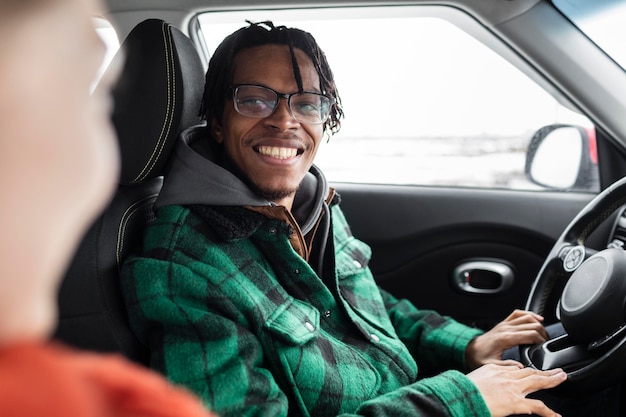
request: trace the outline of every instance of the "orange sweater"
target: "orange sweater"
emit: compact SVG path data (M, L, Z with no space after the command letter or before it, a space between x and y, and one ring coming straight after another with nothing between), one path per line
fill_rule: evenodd
M204 409L199 400L180 388L175 388L159 375L116 356L95 354L75 351L57 344L43 344L29 343L0 348L0 416L7 417L114 417L216 417Z

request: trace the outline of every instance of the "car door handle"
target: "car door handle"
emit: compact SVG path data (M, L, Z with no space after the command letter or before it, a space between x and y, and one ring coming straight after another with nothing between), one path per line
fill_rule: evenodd
M479 294L495 294L503 292L510 288L513 284L514 280L514 272L511 266L507 262L496 260L472 260L460 264L454 269L452 279L452 284L456 289L466 293Z

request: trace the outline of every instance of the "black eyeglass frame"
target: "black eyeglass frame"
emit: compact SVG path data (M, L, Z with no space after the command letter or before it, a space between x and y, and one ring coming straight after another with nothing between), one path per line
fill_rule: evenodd
M332 107L336 102L336 100L321 93L315 92L305 91L287 94L279 92L267 86L247 83L243 83L241 84L237 84L231 85L230 89L232 93L232 98L235 110L240 114L247 117L257 118L262 119L271 116L279 106L280 98L286 99L290 115L297 121L301 123L316 125L325 123L330 116ZM276 104L268 115L264 116L258 116L242 113L238 106L237 92L240 87L254 87L263 89L271 92L276 95ZM292 109L291 104L291 98L301 94L311 94L328 100L327 113L324 117L315 122L303 121L298 118Z

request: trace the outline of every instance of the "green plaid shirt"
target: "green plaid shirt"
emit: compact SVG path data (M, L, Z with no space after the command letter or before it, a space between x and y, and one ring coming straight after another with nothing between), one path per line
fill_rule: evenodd
M331 248L336 256L327 263L323 279L294 250L288 239L295 230L288 224L240 207L231 208L166 206L158 210L157 219L147 230L142 255L129 258L124 266L122 282L134 332L150 347L152 365L175 383L184 385L201 397L207 406L222 416L326 416L349 415L378 416L490 416L489 412L474 384L461 372L447 369L463 369L465 347L479 332L433 312L419 310L407 301L398 300L378 288L367 265L371 248L352 236L339 206L331 206ZM436 376L418 379L418 362L421 371Z

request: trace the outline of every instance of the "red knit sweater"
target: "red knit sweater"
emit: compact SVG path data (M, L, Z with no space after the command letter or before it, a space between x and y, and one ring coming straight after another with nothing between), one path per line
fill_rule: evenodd
M159 375L116 356L94 354L75 351L57 344L48 345L32 343L0 348L0 416L7 417L79 417L171 417L216 417L204 409L199 400L180 388L175 388Z

